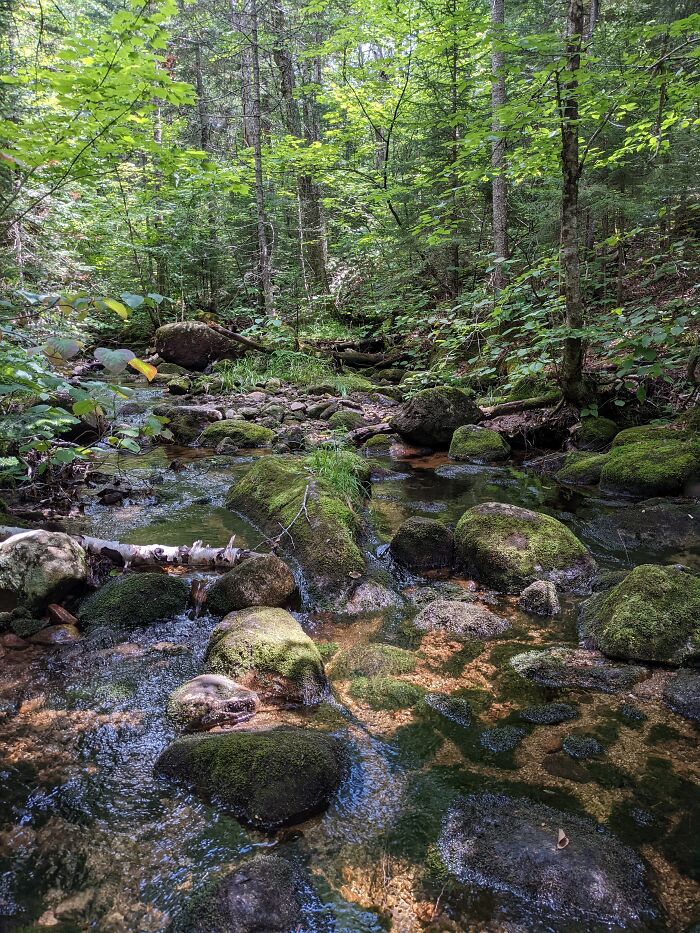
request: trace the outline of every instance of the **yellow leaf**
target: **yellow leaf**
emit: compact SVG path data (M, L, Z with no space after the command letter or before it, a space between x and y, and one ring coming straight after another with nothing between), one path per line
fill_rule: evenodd
M104 305L111 310L113 310L122 320L128 320L130 313L130 309L125 305L115 299L107 298L102 299Z
M157 374L157 368L137 358L129 360L128 366L129 365L144 375L150 383Z

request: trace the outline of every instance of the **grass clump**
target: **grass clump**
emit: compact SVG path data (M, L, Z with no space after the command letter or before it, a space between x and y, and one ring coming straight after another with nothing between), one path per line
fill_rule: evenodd
M309 471L326 485L328 489L344 499L353 502L359 502L364 498L369 478L367 464L357 453L337 443L331 443L314 449L304 462Z

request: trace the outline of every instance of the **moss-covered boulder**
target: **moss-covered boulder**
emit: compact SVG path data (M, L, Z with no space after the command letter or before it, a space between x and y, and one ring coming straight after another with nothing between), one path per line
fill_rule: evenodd
M395 438L391 435L383 434L375 434L366 440L362 446L364 451L380 454L389 450L394 442Z
M263 933L286 933L306 927L304 906L309 902L309 884L296 863L274 854L264 854L256 856L222 878L196 890L181 915L176 918L169 929L169 933Z
M518 606L524 611L532 614L546 617L558 615L561 607L557 591L555 585L549 581L537 580L524 589L521 593L518 600Z
M421 686L387 676L378 676L374 677L357 677L351 681L349 692L352 698L375 710L397 710L411 708L424 698L425 690Z
M222 419L222 414L218 409L210 406L162 404L154 407L154 414L168 419L167 427L171 432L175 441L186 445L194 443L200 436L207 426Z
M21 607L31 612L43 610L49 604L77 592L85 583L87 576L87 565L85 551L74 539L64 533L41 530L31 530L13 535L0 544L0 610L10 610Z
M295 592L296 586L290 569L280 558L273 554L263 554L247 559L217 579L207 590L206 607L209 611L217 615L225 615L233 611L256 606L279 607L284 606Z
M612 693L629 689L648 675L644 668L630 664L614 664L598 652L585 649L562 646L528 651L513 656L510 663L516 674L540 686L556 689L570 689Z
M207 425L200 437L202 446L215 447L223 440L231 441L237 447L242 448L263 447L270 446L274 437L274 432L269 428L248 421L236 419L226 419Z
M329 482L309 474L302 461L284 457L270 456L258 460L245 475L229 491L226 502L228 507L243 514L271 534L278 535L281 528L289 528L280 543L300 564L312 595L325 599L335 597L347 590L355 578L365 570L365 559L356 539L363 527L355 507L346 499L339 495Z
M390 551L394 559L410 569L418 571L452 567L454 559L454 535L451 529L439 520L421 517L412 517L401 523L390 544Z
M601 454L578 452L572 452L567 455L563 466L555 474L555 479L559 482L566 485L596 485L600 480L602 470L608 459L608 454Z
M487 463L501 461L507 459L510 453L510 447L498 432L478 425L463 425L455 430L450 444L449 453L450 459L478 463Z
M675 566L667 567L649 564L637 566L616 586L607 592L594 594L584 607L582 621L584 634L606 655L616 658L674 664L680 664L700 656L700 578Z
M550 516L503 503L486 502L467 510L460 519L455 532L456 551L470 570L480 580L502 591L516 593L537 579L547 579L563 590L579 593L589 592L596 569L596 564L587 549L565 525Z
M104 627L123 629L132 629L172 618L186 610L191 587L183 579L166 573L134 573L111 578L98 590L82 602L77 617L88 630Z
M349 431L364 424L364 420L361 414L358 412L346 409L342 409L332 414L328 420L328 423L331 428Z
M573 433L573 439L577 447L584 450L591 450L595 451L602 450L609 445L618 434L619 428L615 422L605 417L584 417Z
M460 389L449 387L442 387L421 390L395 412L390 421L392 428L412 443L438 448L447 448L450 443L455 430L462 425L479 423L483 418L483 413L469 395Z
M233 726L249 719L254 715L259 705L259 698L255 692L242 686L224 675L203 674L183 684L171 693L167 705L167 715L178 727L191 731L212 729L217 726Z
M155 340L157 353L164 361L183 367L188 370L202 371L213 361L242 355L242 348L226 337L210 328L206 323L198 321L184 321L164 325L156 331Z
M369 677L384 676L410 673L415 669L416 661L415 655L411 652L392 645L377 643L358 644L340 651L334 658L331 674L332 679L350 679L358 677Z
M668 441L683 441L688 439L688 431L680 425L666 424L654 424L652 425L644 425L626 429L618 432L615 436L612 443L613 448L641 442L664 443Z
M340 781L343 761L342 746L337 739L316 730L283 726L261 731L233 731L217 734L188 736L177 739L161 754L156 763L156 772L181 782L206 798L214 798L242 821L265 831L300 822L326 808Z
M269 700L286 703L319 703L327 688L322 659L312 639L305 633L296 619L283 609L259 607L229 613L213 631L206 652L206 664L210 671L223 674L256 691Z
M604 492L645 498L660 495L682 495L690 482L700 478L700 443L697 439L685 440L665 439L660 434L658 439L637 441L613 446L601 470L600 487Z

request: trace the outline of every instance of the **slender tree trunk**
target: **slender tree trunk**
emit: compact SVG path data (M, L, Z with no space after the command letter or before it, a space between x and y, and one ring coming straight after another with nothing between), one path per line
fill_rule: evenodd
M506 103L505 56L499 47L503 39L505 19L505 0L491 0L491 19L493 34L491 101L492 105L492 132L493 136L491 158L493 172L492 191L492 212L493 250L495 258L495 268L493 278L494 288L497 294L507 282L503 262L508 259L507 224L507 184L504 172L506 145L499 110Z
M580 175L579 142L579 113L577 73L581 64L581 50L584 22L583 0L569 0L566 28L566 69L568 77L559 91L561 134L562 195L561 204L561 240L560 259L562 268L567 328L580 329L584 324L584 311L581 284L578 221L578 204ZM585 391L583 376L584 351L582 337L572 335L565 339L562 367L562 392L568 402L579 405L584 401Z
M208 298L207 305L210 310L215 310L218 287L218 267L217 263L218 249L218 240L214 192L209 190L206 195L207 206L208 246L202 258L203 271ZM201 42L195 41L195 74L200 135L200 146L202 151L209 152L211 145L211 125L204 87Z
M161 173L156 166L155 173L155 196L156 208L154 218L154 228L156 241L155 264L156 292L162 295L167 295L167 275L166 260L163 249L163 217L161 211ZM154 119L154 141L160 149L162 145L162 113L160 105L156 104Z
M459 223L458 196L457 192L459 182L456 170L459 148L459 127L456 119L459 103L458 81L459 73L459 56L458 29L456 21L456 4L454 0L450 6L453 20L453 43L449 55L450 60L451 106L452 119L450 159L451 163L450 181L453 219L454 227L452 234L453 241L451 247L451 276L453 297L458 297L460 290L460 250L458 236Z

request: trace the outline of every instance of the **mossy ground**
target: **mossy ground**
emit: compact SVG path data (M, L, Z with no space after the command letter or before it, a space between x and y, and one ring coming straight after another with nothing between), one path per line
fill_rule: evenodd
M275 433L270 429L248 421L236 419L228 419L212 423L206 427L201 436L201 445L214 447L223 440L230 440L239 447L265 447L270 445Z
M185 581L172 575L156 573L135 573L112 578L100 589L83 601L78 612L78 618L87 629L102 627L131 628L150 624L163 619L168 619L186 610L189 594L189 586Z

